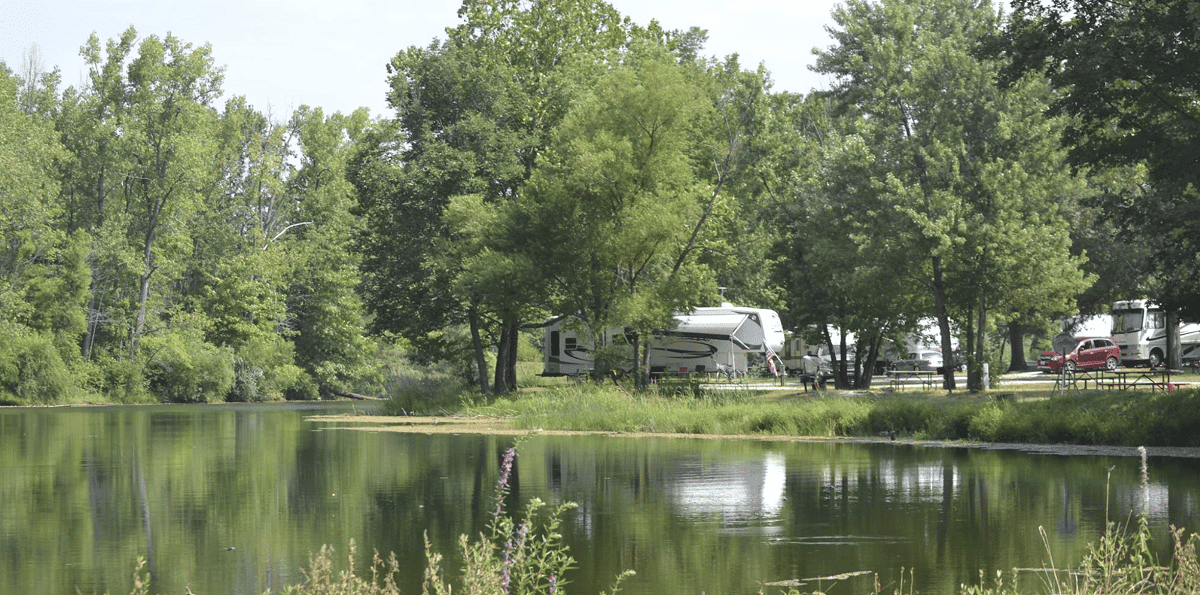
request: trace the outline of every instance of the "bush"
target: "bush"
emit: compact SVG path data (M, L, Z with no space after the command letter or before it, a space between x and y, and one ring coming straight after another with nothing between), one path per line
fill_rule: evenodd
M294 348L291 343L277 337L253 339L237 348L234 363L234 380L226 400L241 402L280 400L292 391L294 396L304 398L311 394L314 399L317 392L314 385L310 392L303 385L306 379L306 373L294 363Z
M29 331L19 332L9 324L2 330L7 336L0 346L0 397L11 398L18 402L45 404L75 400L81 392L69 368L62 360L52 338L43 333Z
M161 400L166 402L197 403L223 400L234 384L234 354L231 348L214 346L186 333L169 332L163 335L142 338L142 346L147 356L145 372L151 392Z
M435 413L459 409L463 404L463 397L469 395L468 386L454 374L433 372L426 372L394 377L387 382L387 399L383 408L385 414Z

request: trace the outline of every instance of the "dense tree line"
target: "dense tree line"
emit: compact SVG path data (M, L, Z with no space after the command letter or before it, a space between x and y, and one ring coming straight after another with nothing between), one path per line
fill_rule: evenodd
M80 49L89 73L84 85L59 90L58 71L44 73L17 98L18 80L5 70L2 83L4 236L5 254L0 320L6 339L0 347L0 394L27 402L75 401L99 393L109 399L190 401L307 398L354 389L372 380L371 348L361 331L363 308L356 292L358 256L349 248L358 223L349 213L355 195L344 174L352 143L367 123L365 113L325 116L320 109L302 108L280 124L235 97L218 108L222 77L208 46L194 47L172 36L140 38L132 27L103 46L95 35Z
M0 298L0 394L23 401L51 402L99 392L111 398L174 400L305 398L381 388L372 342L400 341L413 363L455 362L484 394L514 390L519 339L555 317L570 316L583 329L625 328L620 344L601 347L601 362L644 382L647 338L671 323L671 313L724 300L779 309L793 329L819 329L837 357L839 386L866 386L885 343L933 317L944 354L955 334L965 347L971 388L980 386L983 362L999 370L1000 345L1011 343L1015 367L1024 331L1053 332L1053 319L1124 297L1149 294L1177 311L1196 311L1195 143L1195 88L1185 67L1194 38L1175 30L1196 17L1179 2L1156 1L1132 7L1097 1L1017 2L1013 16L986 0L848 0L833 11L832 46L819 50L815 69L832 79L831 89L806 96L773 91L769 71L703 55L706 32L635 25L603 1L465 0L445 39L401 50L387 68L392 113L375 119L302 107L282 122L235 97L218 106L223 80L209 47L127 31L103 47L94 35L80 50L90 71L84 85L61 89L57 71L4 71L0 83L0 197L4 200Z

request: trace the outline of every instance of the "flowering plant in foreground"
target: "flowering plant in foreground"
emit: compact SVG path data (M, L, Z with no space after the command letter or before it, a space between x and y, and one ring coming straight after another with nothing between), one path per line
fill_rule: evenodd
M505 452L497 485L496 504L486 531L473 542L465 535L460 536L459 543L464 559L463 583L460 592L469 595L561 595L565 584L564 573L576 563L569 554L559 531L564 513L577 507L574 502L567 502L552 508L536 497L528 503L520 522L505 514L504 501L510 490L509 481L520 440ZM444 580L440 569L441 555L433 552L426 537L427 564L423 589L423 595L451 595L451 588ZM634 571L626 571L617 577L612 589L615 595L622 580L632 575Z

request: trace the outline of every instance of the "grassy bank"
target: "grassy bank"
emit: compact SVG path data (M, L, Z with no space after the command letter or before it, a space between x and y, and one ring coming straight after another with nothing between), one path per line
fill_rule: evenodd
M825 437L884 437L935 440L1101 445L1200 447L1200 436L1193 429L1200 426L1200 389L1190 389L1168 393L1141 391L1114 392L1106 391L1071 393L1061 396L1044 392L1006 393L1004 399L991 395L956 395L912 393L884 394L780 391L765 393L749 391L701 391L666 389L636 394L615 386L586 383L524 391L486 403L475 397L460 400L456 411L467 414L512 416L517 427L583 431L810 436Z

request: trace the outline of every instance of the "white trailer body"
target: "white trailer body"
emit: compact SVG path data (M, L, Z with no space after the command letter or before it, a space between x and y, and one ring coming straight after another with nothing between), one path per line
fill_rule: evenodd
M1148 364L1152 366L1159 366L1165 360L1167 335L1165 310L1148 299L1116 301L1111 308L1111 336L1121 350L1122 362L1127 365ZM1179 325L1181 357L1185 363L1200 359L1200 323L1187 322L1181 321Z
M710 313L699 315L676 315L676 328L656 334L650 344L649 363L651 374L678 374L701 373L726 370L743 374L748 370L750 353L764 353L765 334L759 323L746 314L720 314Z
M786 338L782 323L778 313L770 309L734 306L728 302L718 307L704 307L698 308L685 315L692 316L708 316L728 314L743 314L748 316L763 329L763 346L776 354L784 350ZM677 314L677 318L681 315Z
M764 319L778 321L778 315L771 311L769 316L760 311L743 313L713 309L687 314L677 314L675 328L658 332L649 338L649 367L651 374L685 374L721 371L744 374L748 370L750 354L764 354L772 341L760 322ZM588 374L593 370L595 346L588 332L575 320L561 319L545 327L544 368L543 375L552 376ZM619 344L627 341L620 329L608 329L600 338L604 344ZM782 337L781 323L777 333Z

